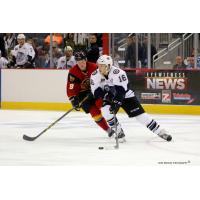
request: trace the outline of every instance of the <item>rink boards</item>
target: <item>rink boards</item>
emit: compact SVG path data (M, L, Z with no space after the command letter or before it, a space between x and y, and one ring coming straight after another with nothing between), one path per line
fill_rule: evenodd
M22 109L45 110L66 110L72 107L66 95L66 85L68 70L61 70L47 69L43 70L19 69L1 69L1 109ZM145 104L144 107L146 111L150 113L165 114L193 114L200 115L200 106L186 105L172 105L150 104Z

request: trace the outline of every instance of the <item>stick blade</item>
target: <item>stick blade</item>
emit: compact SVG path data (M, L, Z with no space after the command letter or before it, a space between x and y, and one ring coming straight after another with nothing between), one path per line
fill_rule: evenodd
M30 137L26 135L23 135L23 139L29 141L33 141L37 138L33 137Z
M115 149L119 149L119 145L115 145L114 147Z

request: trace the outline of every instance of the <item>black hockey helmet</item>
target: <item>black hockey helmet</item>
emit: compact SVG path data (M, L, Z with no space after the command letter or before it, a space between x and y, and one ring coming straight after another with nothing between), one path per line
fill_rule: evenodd
M87 59L86 55L84 51L77 51L76 53L75 51L74 57L75 55L75 60L78 61L83 60L87 60Z

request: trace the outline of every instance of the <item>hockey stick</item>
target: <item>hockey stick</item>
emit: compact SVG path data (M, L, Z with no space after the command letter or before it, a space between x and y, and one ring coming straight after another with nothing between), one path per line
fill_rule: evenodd
M117 124L116 115L114 112L114 122L115 130L116 138L115 136L116 145L114 147L115 149L119 149L119 143L117 129Z
M101 146L97 149L102 150L112 150L119 149L119 142L117 130L117 122L116 113L113 114L114 122L115 134L115 138L116 144L113 146Z
M62 119L68 114L75 109L73 108L72 108L69 110L58 119L49 125L49 126L36 136L35 137L31 137L26 135L23 135L23 139L29 141L34 141L35 140L44 133L48 130L58 122ZM88 97L87 95L80 103L80 108L82 104Z

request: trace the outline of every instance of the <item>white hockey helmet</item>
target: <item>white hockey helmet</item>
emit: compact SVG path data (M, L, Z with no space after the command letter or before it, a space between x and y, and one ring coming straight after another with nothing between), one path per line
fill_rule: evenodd
M105 55L103 55L98 58L97 63L98 64L106 65L107 69L107 71L110 71L111 66L113 65L113 61L111 57L112 56Z
M64 50L65 52L68 51L73 51L72 47L70 46L66 46Z
M17 39L25 39L25 35L23 34L18 34Z

